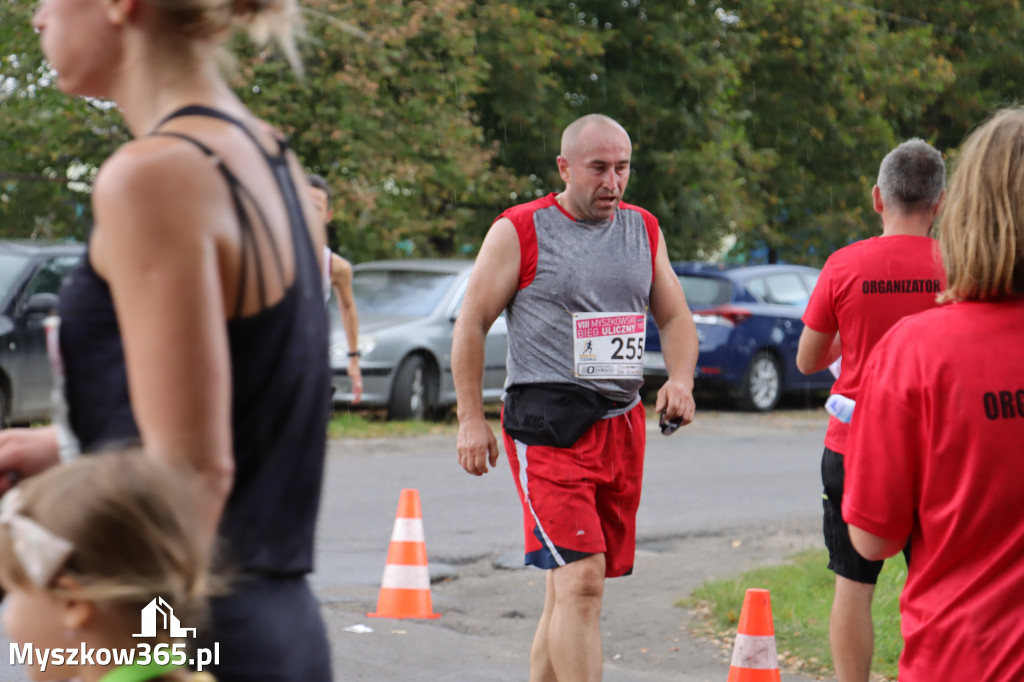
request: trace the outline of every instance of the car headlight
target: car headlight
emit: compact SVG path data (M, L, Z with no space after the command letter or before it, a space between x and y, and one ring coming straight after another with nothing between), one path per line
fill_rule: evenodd
M360 335L357 340L359 350L363 356L368 355L374 349L377 344L377 340L375 336L371 335Z
M348 364L349 356L348 358L349 348L346 339L342 338L339 342L332 344L330 348L330 361L332 365L344 366ZM360 335L357 340L358 345L358 349L364 357L370 353L375 348L377 341L376 337L372 335Z

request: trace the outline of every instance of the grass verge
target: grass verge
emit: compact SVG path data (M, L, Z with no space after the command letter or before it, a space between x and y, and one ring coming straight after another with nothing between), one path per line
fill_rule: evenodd
M348 438L377 438L418 436L441 433L455 433L458 427L444 421L439 422L429 421L390 421L367 412L348 412L336 411L332 416L328 425L328 435L329 439Z
M828 558L826 550L798 553L786 564L755 569L735 579L709 581L696 589L690 599L681 601L678 605L695 610L698 614L696 634L731 648L733 643L746 589L751 586L770 590L776 641L781 668L821 675L832 674L832 662L828 637L828 624L834 592L835 575L827 569ZM873 606L875 641L873 672L884 680L896 680L898 660L902 648L898 602L906 577L906 564L900 556L886 562L876 588Z
M417 421L413 420L401 421L397 420L389 421L384 410L362 410L356 411L338 410L333 413L328 425L328 439L349 438L378 438L411 437L440 434L456 435L458 431L458 422L452 409L442 419ZM500 405L494 406L486 405L485 414L496 435L500 440Z

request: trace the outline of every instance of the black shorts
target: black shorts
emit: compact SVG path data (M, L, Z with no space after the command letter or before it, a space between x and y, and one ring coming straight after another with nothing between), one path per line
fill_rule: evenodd
M198 646L212 649L214 641L219 644L220 664L206 668L220 682L332 682L330 649L318 601L311 591L304 576L274 577L245 574L236 579L229 594L211 601L209 628L201 631Z
M843 455L833 451L826 447L823 453L821 468L823 487L823 527L825 543L829 553L829 561L828 568L838 575L853 581L872 585L876 583L884 562L880 561L870 561L862 557L854 548L851 541L848 528L842 517L842 500L845 476ZM909 540L903 550L904 556L909 566L910 554L910 545Z

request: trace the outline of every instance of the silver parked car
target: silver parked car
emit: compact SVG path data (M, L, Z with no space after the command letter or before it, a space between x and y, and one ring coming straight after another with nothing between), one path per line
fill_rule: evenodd
M451 370L451 355L453 327L467 287L472 261L450 260L398 260L362 263L354 266L353 287L359 319L359 350L363 353L360 363L364 389L361 403L355 407L386 408L390 419L419 419L442 416L456 401ZM503 315L492 326L486 340L483 392L485 401L498 401L502 395L506 372L507 331ZM329 307L331 323L331 360L335 406L349 406L353 398L347 368L349 351L336 301L332 297Z

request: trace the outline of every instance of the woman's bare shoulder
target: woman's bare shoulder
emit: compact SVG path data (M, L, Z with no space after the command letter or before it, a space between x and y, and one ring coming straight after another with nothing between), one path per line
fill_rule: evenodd
M92 196L96 226L93 237L93 260L98 272L103 276L110 267L109 259L132 254L160 254L166 260L181 254L184 259L192 259L234 219L229 187L218 170L215 161L186 141L167 137L151 137L135 141L122 147L103 164L97 177Z
M159 194L180 191L184 188L200 189L208 185L210 177L217 174L216 160L188 141L168 136L152 136L133 141L120 147L100 168L94 190L101 193L139 191Z

